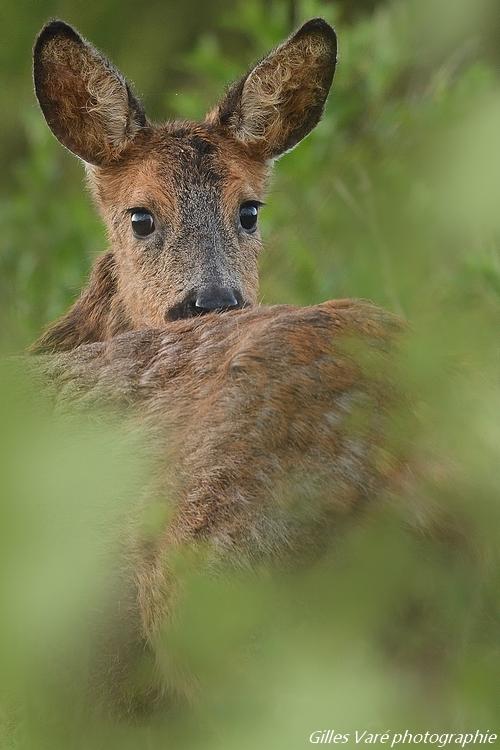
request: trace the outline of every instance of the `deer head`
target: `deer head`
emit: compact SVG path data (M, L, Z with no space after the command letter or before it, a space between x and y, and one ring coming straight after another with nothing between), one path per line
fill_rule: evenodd
M103 340L121 331L162 326L166 321L256 304L258 291L258 255L262 245L257 220L272 162L303 139L319 123L336 66L336 35L322 18L309 21L229 88L222 100L201 122L180 121L157 124L150 122L128 82L105 57L68 25L56 19L43 28L34 47L34 78L36 94L47 123L60 142L85 162L91 190L108 230L111 249L96 262L88 285L69 312L45 333L34 348L40 351L66 350L84 342Z

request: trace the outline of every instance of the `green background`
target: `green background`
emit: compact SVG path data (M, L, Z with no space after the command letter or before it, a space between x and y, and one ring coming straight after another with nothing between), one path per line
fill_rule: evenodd
M0 394L0 596L0 696L3 707L0 748L76 748L302 748L313 729L411 729L445 731L499 730L500 705L499 574L500 524L500 137L500 13L494 0L413 0L387 1L184 0L180 2L29 2L4 3L0 136L0 342L5 353L19 352L75 298L96 255L106 247L104 230L85 191L83 167L52 138L37 107L31 85L31 46L38 29L48 17L63 17L102 49L135 85L151 118L201 117L228 84L304 19L321 14L337 27L341 58L324 120L312 136L278 163L273 188L263 213L262 302L309 304L340 296L366 297L410 319L410 327L397 372L412 405L400 415L395 441L412 445L423 469L409 485L373 509L320 562L306 570L218 581L191 574L177 629L169 635L175 678L181 682L185 664L200 676L194 705L118 726L102 717L90 722L84 714L86 655L94 646L85 614L100 601L102 578L113 548L102 540L103 529L115 528L126 501L132 503L144 468L131 441L113 430L77 439L65 424L49 430L33 396L18 396L20 376L3 367ZM428 518L445 518L446 533L437 538L428 531Z

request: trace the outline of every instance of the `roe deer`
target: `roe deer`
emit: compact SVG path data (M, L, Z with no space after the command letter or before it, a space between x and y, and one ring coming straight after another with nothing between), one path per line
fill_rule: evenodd
M43 27L34 47L34 78L36 94L47 123L59 141L86 163L89 184L111 238L111 249L96 261L87 287L67 314L47 331L34 346L35 351L63 351L84 343L103 340L121 332L165 325L166 321L256 304L258 292L258 256L261 245L257 219L273 160L292 148L314 128L321 116L334 74L336 62L336 36L332 28L320 18L309 21L228 89L222 100L201 122L171 122L159 125L149 122L130 86L111 63L67 24L56 20Z
M230 88L220 104L200 123L150 124L121 74L71 28L56 20L43 29L34 48L34 76L37 95L48 124L62 143L86 162L91 187L107 226L113 248L97 261L86 289L68 313L42 336L33 349L41 354L36 363L53 389L58 408L120 407L131 421L145 427L155 467L144 501L168 504L172 512L154 540L133 534L125 567L130 590L126 612L130 650L151 643L170 607L173 586L169 555L182 545L203 541L214 565L225 559L242 566L317 554L340 524L383 487L398 470L398 461L385 442L394 394L390 379L390 355L398 320L367 302L351 300L332 301L311 308L257 307L259 234L256 219L273 159L295 146L319 122L332 80L336 61L336 37L327 23L318 18L307 23ZM130 654L118 643L109 668L116 691Z
M139 425L153 463L138 512L152 507L168 508L167 517L152 534L134 522L124 539L123 591L109 618L113 632L120 622L120 638L102 638L106 661L104 697L127 712L150 707L183 690L164 668L145 685L146 693L130 694L129 669L150 648L160 664L168 663L167 645L157 636L172 615L181 582L171 567L181 549L193 546L204 551L203 570L227 565L246 568L268 564L281 566L314 560L363 507L399 478L404 459L392 444L392 418L400 400L393 384L392 357L400 323L395 317L364 301L338 300L306 308L284 306L264 307L175 321L162 328L120 334L107 341L83 345L71 351L37 357L35 362L52 391L56 410L105 415L110 407L125 415L127 430Z

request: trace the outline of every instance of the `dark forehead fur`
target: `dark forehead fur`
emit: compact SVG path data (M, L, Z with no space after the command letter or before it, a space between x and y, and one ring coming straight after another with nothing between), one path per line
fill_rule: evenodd
M230 170L243 172L247 169L253 172L260 172L264 165L251 156L250 152L240 143L215 127L208 124L185 121L176 121L145 128L139 133L134 142L122 156L126 159L130 159L150 157L157 158L159 162L166 160L167 167L175 173L180 171L184 175L189 169L211 180L224 178Z
M149 125L142 129L114 163L94 170L91 182L95 196L110 209L124 202L137 205L134 201L143 199L138 193L143 186L145 196L153 206L170 202L171 210L180 199L182 205L187 199L183 193L185 189L194 190L201 188L209 194L217 195L222 203L234 211L234 202L251 198L262 199L266 191L270 167L240 142L230 137L225 130L211 124L186 121L173 121L162 124Z

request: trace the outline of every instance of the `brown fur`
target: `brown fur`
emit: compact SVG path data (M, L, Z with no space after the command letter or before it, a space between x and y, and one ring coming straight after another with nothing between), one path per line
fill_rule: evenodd
M112 250L97 262L87 287L70 311L41 337L32 349L39 352L68 350L82 342L97 341L123 331L162 326L166 320L191 314L187 301L200 290L213 286L234 289L241 306L255 305L258 295L258 257L261 246L260 234L243 232L238 219L240 206L247 201L263 202L272 159L298 143L318 122L331 85L336 59L336 43L334 31L319 18L304 25L297 33L271 53L227 93L220 104L202 123L178 122L155 125L148 123L141 107L122 75L96 50L69 26L56 20L42 30L34 49L34 78L37 97L50 128L62 143L86 161L90 188L107 227ZM145 208L153 214L156 230L149 238L137 239L132 232L130 214L133 208Z
M60 22L53 22L44 29L36 43L34 56L34 77L37 94L48 123L55 134L69 149L90 163L103 163L118 158L121 151L145 123L145 117L141 107L132 96L128 86L118 71L89 44L82 41L73 29ZM83 114L85 118L85 128L80 123Z
M392 416L400 404L392 378L394 344L402 325L397 319L369 303L357 300L338 300L307 308L284 306L264 307L175 321L163 328L127 332L102 342L86 344L66 352L34 358L34 365L53 394L55 411L103 416L116 409L126 419L125 432L139 428L152 464L149 484L144 489L138 515L150 508L162 511L163 523L152 533L133 517L124 538L124 556L120 567L122 583L108 613L98 648L96 678L104 702L127 713L141 711L190 693L197 679L192 675L178 683L174 675L162 668L160 678L155 670L137 693L129 676L149 650L161 664L170 660L158 636L175 612L175 601L183 586L175 568L178 551L186 546L204 551L203 569L210 571L228 565L245 568L268 564L294 564L316 558L351 519L401 476L403 461L389 441Z
M165 329L126 333L107 342L82 346L68 353L39 359L39 365L54 389L57 408L86 411L112 406L128 410L133 421L139 420L151 436L150 449L157 457L157 471L147 496L168 499L174 515L146 556L139 554L137 572L143 634L151 638L163 616L166 598L158 595L158 588L166 592L167 558L179 545L198 540L208 542L215 560L228 557L241 566L265 560L285 559L290 555L317 553L344 517L355 512L397 473L398 462L383 442L395 397L390 372L394 336L401 328L397 319L369 303L353 300L340 300L306 308L279 306L173 322Z
M336 60L336 39L333 30L319 18L307 24L293 36L270 54L230 91L225 100L209 116L210 121L220 124L226 122L240 140L259 152L266 158L273 158L294 147L319 121L328 92L332 83ZM233 94L234 90L240 93L235 103Z
M232 87L203 123L148 124L126 83L110 64L74 32L59 21L43 30L35 48L35 81L38 97L50 127L62 142L87 161L90 186L109 233L112 249L96 262L88 285L69 312L43 335L33 349L52 354L37 358L36 365L53 391L57 410L117 407L145 431L147 448L155 460L151 484L145 489L145 502L169 505L170 517L153 540L135 531L127 570L129 593L120 598L122 634L110 668L114 689L126 677L130 658L144 643L153 644L161 623L170 612L175 583L171 565L172 555L185 544L208 547L208 567L228 561L240 567L318 554L338 527L397 474L398 460L384 443L394 395L389 375L391 345L399 324L393 317L366 302L343 300L306 308L279 306L172 320L191 292L213 282L237 289L246 308L257 303L259 235L242 232L235 220L242 202L264 197L271 160L292 147L318 123L330 87L336 62L336 35L326 23L317 19L306 24ZM133 238L129 213L135 207L152 211L157 229L150 239ZM148 700L155 688L147 686Z

